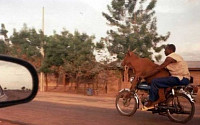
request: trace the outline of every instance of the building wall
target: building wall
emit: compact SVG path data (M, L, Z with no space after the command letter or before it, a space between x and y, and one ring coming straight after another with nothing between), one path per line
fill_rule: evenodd
M131 85L130 82L124 82L123 75L119 71L111 70L107 70L109 71L104 71L100 73L97 79L95 80L98 80L93 82L95 83L82 83L79 85L79 89L78 91L79 93L83 93L85 92L85 88L90 88L94 89L94 92L96 95L101 94L113 94L113 95L117 94L120 89L126 88L130 88ZM200 70L198 71L199 70L193 71L195 70L190 70L191 76L193 76L193 83L196 85L200 84ZM54 87L55 89L57 79L56 79L54 75L48 75L49 90L53 90ZM76 85L75 83L67 83L64 89L59 89L59 91L75 91ZM57 81L61 84L58 85L63 85L62 83L62 79L61 79ZM129 73L130 74L133 72Z
M193 83L196 84L200 84L200 71L190 71L190 73L193 78Z

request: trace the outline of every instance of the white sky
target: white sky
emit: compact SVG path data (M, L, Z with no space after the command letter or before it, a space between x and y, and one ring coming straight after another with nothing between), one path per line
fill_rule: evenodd
M106 19L102 16L102 12L107 12L107 5L110 4L111 0L33 0L0 0L0 23L4 23L11 36L14 27L18 30L21 29L25 22L29 27L33 27L37 29L41 29L42 21L42 7L45 6L45 34L49 35L53 34L54 29L59 33L65 28L71 32L77 30L81 32L85 32L90 35L95 35L97 39L95 40L98 41L102 37L106 36L106 32L110 27L106 25ZM185 60L200 61L200 31L199 33L200 25L200 0L158 0L156 7L157 25L159 34L165 35L169 31L172 33L167 43L172 43L176 45L177 49L177 53L183 56Z
M23 86L26 88L31 89L32 89L32 78L30 72L24 67L20 65L13 63L4 61L0 61L0 84L3 90L6 86L7 89L20 89L20 91Z

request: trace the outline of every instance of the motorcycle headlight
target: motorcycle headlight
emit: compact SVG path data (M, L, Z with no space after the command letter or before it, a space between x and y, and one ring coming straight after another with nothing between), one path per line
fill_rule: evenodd
M135 77L130 77L130 82L132 83Z

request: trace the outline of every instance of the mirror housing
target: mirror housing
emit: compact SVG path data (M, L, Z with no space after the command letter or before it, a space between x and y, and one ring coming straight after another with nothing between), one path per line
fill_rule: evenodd
M36 96L38 89L38 76L37 72L33 66L28 62L21 59L7 56L3 55L0 55L0 61L2 61L14 63L19 65L23 67L28 70L32 78L32 83L29 84L32 84L32 90L30 95L25 98L24 98L17 100L4 101L0 102L0 108L4 107L11 106L15 105L29 102Z

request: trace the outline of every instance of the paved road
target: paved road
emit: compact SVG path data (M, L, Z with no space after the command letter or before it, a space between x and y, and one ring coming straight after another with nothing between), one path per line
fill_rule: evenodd
M33 101L29 103L14 106L0 109L0 121L0 125L5 125L1 123L11 123L7 125L132 125L156 125L161 124L166 125L170 124L171 125L176 124L172 122L166 117L155 114L153 115L149 112L145 112L137 111L135 115L131 117L127 117L119 115L115 108L114 103L115 98L109 97L102 97L75 95L63 93L38 93L37 97ZM200 121L200 107L199 104L196 108L196 112L194 118L189 122L185 125L199 125Z

